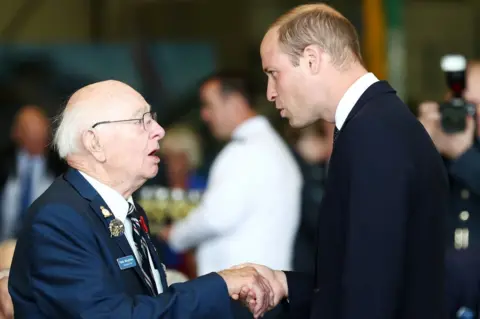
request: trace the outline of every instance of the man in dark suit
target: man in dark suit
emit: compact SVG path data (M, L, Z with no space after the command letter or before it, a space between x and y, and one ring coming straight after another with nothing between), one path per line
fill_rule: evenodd
M319 213L316 255L316 270L314 276L293 272L274 271L257 265L257 269L270 280L276 292L276 302L282 300L293 318L394 319L432 318L446 318L444 287L444 220L447 212L448 182L442 160L426 131L386 82L378 80L363 67L358 37L352 24L338 12L322 3L299 6L281 17L265 35L260 50L264 69L268 76L267 96L288 120L292 126L301 127L321 118L336 124L336 131L323 202Z
M60 157L66 159L70 168L52 184L50 188L34 202L27 212L25 225L18 239L10 273L9 286L16 318L167 318L176 319L199 318L231 318L230 295L239 293L242 288L254 293L249 296L255 304L254 312L263 312L271 303L271 290L267 282L251 267L245 270L228 270L211 273L189 282L167 286L165 271L151 242L147 218L141 207L133 201L132 194L148 179L157 174L159 140L164 136L164 129L156 122L156 115L140 94L125 84L115 81L106 81L87 86L74 94L70 99L63 113L54 141Z
M44 111L35 105L26 105L19 110L15 117L12 128L12 143L2 150L0 161L0 187L2 199L0 207L0 240L16 237L18 231L21 227L26 208L41 194L47 189L56 177L65 171L66 165L48 146L50 139L50 123Z

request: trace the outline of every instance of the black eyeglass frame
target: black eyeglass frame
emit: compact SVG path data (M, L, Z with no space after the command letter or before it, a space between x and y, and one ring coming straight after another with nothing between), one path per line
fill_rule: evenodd
M145 118L148 114L152 114L151 115L152 120L157 121L157 116L156 112L152 111L151 111L144 113L142 116L142 118L128 119L124 120L104 121L98 122L94 124L93 124L91 128L94 128L98 126L99 125L105 124L120 123L125 123L129 122L140 121L141 122L145 130L148 131L148 130L145 123Z

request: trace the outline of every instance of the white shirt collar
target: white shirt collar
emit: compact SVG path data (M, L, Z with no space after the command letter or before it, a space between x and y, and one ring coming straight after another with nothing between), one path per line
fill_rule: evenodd
M378 81L377 77L372 73L367 73L361 77L351 85L342 98L339 103L336 110L335 117L335 123L338 130L340 130L345 122L349 114L363 93L373 84Z
M82 175L100 195L107 205L111 210L116 219L118 219L123 222L125 222L127 216L128 210L128 203L134 204L133 200L131 196L126 200L122 195L110 187L100 182L94 178L85 173L80 171Z
M236 127L232 135L233 138L244 138L248 136L253 135L259 129L266 127L270 125L268 121L265 117L261 115L257 115L245 121Z

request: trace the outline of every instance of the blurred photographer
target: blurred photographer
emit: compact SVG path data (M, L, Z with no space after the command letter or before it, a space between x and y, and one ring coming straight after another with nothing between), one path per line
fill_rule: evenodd
M447 246L459 249L464 249L474 246L479 246L480 242L480 143L478 126L480 128L480 62L472 62L467 65L465 59L460 56L454 56L442 61L442 68L447 76L447 80L450 91L445 102L440 103L427 101L419 105L419 119L430 135L437 149L443 156L450 176L451 207L447 222L448 230Z

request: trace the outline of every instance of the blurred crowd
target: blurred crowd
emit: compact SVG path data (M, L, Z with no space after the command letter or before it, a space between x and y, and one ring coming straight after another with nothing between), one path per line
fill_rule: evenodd
M242 75L231 73L218 73L204 80L197 90L201 103L201 118L214 138L224 145L211 164L205 161L203 135L189 123L176 123L166 128L166 135L160 142L161 163L158 175L143 187L158 190L167 190L169 195L164 198L154 196L154 200L173 201L172 194L197 190L201 195L195 206L179 218L165 218L155 227L154 242L169 271L169 282L182 281L248 261L279 269L313 272L316 241L316 220L321 202L333 139L333 124L321 121L303 129L292 129L288 125L277 127L255 106L255 96L248 79ZM447 302L453 314L464 308L477 309L480 301L480 131L480 62L473 61L468 65L464 98L478 107L475 114L466 118L465 131L451 134L442 129L439 102L425 101L416 108L418 116L444 160L450 179L450 205L445 242L447 274ZM0 266L3 276L8 275L17 233L21 227L25 210L66 168L65 163L58 158L51 146L53 123L41 105L25 105L17 112L11 126L11 140L0 156ZM248 318L248 312L238 307L238 318ZM145 199L141 188L135 195L140 202ZM146 214L168 214L164 208L161 212L150 212ZM8 293L2 292L0 298L5 298Z

